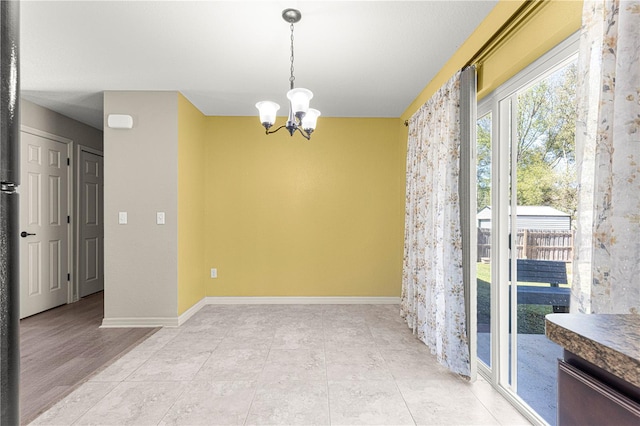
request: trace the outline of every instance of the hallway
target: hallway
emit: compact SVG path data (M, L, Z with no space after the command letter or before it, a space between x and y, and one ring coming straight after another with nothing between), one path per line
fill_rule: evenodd
M104 365L117 358L132 347L158 330L147 328L111 329L100 329L103 314L104 296L102 291L86 297L75 303L64 305L20 320L21 370L20 393L21 424L28 424L39 414L64 397Z

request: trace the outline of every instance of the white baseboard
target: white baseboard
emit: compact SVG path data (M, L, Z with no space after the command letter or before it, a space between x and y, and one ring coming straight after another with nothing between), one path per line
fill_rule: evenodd
M206 297L205 305L218 304L400 304L400 297L288 297Z
M179 324L178 317L141 317L139 318L104 318L100 327L101 328L144 328L167 327L177 327Z
M286 297L204 297L190 308L178 317L152 317L130 318L104 318L100 328L138 328L161 327L177 327L183 324L200 310L204 305L257 304L400 304L400 297Z
M199 301L186 311L178 317L178 326L182 325L184 323L199 311L202 307L206 305L206 297L203 298L199 300Z

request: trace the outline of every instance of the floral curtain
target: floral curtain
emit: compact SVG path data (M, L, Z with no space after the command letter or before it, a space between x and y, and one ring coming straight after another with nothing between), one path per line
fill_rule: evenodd
M576 244L571 308L572 312L595 313L639 313L640 306L640 1L598 0L585 0L579 52L578 115L576 130L576 155L579 181Z
M461 133L460 116L460 94L461 72L458 72L428 101L410 119L407 157L404 259L401 304L401 314L415 334L426 344L437 357L438 361L456 373L469 377L470 367L466 323L462 260L462 242L459 189Z

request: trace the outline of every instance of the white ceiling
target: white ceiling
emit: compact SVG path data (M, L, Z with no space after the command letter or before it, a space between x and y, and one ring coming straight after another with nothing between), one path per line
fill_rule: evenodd
M314 92L313 106L329 117L399 117L496 4L497 0L451 1L291 1L150 1L69 1L21 1L21 89L24 98L95 127L103 128L102 92L106 90L137 90L180 91L206 115L241 116L258 114L253 104L261 100L272 100L286 106L285 94L289 87L290 28L281 17L281 11L291 6L302 11L302 19L295 27L295 67L296 87L306 87Z

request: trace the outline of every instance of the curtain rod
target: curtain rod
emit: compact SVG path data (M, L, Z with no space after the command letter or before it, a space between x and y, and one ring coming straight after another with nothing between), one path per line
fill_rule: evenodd
M526 0L516 11L496 32L469 60L464 66L479 65L489 56L495 52L505 42L507 38L523 25L527 21L543 6L548 4L550 0Z

